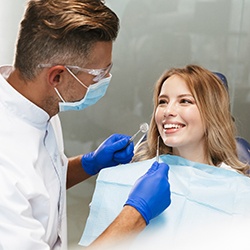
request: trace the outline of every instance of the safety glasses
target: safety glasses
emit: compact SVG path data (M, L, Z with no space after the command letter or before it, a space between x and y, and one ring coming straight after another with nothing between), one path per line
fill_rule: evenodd
M73 70L75 74L79 73L80 72L84 72L96 77L93 78L94 83L95 82L97 82L104 78L110 72L113 65L113 63L110 64L110 65L105 68L99 69L92 69L82 68L77 66L69 65L62 65L69 69ZM56 66L53 64L39 64L38 67L41 68Z

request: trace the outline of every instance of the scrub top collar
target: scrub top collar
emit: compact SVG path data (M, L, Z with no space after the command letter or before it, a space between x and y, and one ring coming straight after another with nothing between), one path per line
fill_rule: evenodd
M1 67L0 68L0 103L5 106L5 108L9 110L9 112L19 116L22 119L31 124L39 129L41 129L46 128L50 119L49 115L44 110L37 106L22 95L11 86L6 80L6 79L10 74L12 72L13 68L12 66L3 66Z

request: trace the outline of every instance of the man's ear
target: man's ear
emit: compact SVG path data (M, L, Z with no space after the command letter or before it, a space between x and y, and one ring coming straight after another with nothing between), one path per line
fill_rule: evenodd
M48 80L52 87L55 87L62 82L63 78L63 74L66 70L66 68L62 65L55 65L57 66L52 66L54 67L49 68L48 73Z

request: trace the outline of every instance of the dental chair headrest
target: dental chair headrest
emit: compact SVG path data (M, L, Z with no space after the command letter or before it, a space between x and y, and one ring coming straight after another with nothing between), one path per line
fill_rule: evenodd
M239 160L248 165L250 164L250 145L248 142L248 141L241 137L236 137L236 139L237 151ZM213 72L213 74L217 76L221 81L226 88L227 92L228 90L228 85L227 78L221 73L217 72ZM248 173L249 175L250 173L250 169ZM234 117L231 118L234 120Z
M226 76L221 73L217 72L213 72L213 74L217 76L221 81L226 88L227 92L228 90L228 82L226 77L224 77Z

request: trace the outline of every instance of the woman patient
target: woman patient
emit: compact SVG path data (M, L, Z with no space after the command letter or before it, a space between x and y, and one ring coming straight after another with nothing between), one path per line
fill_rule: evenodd
M169 179L171 195L171 205L159 216L150 222L149 226L137 238L130 249L154 249L157 244L157 249L227 249L235 244L237 247L231 249L245 249L238 244L249 244L247 234L250 221L250 180L247 176L248 166L238 160L235 139L236 129L230 113L228 92L218 78L211 71L196 65L189 65L183 68L174 68L164 72L155 85L154 98L154 108L146 140L137 147L132 163L123 165L110 169L106 169L99 174L95 191L91 205L91 211L83 237L84 242L90 237L95 238L113 219L119 213L136 178L146 171L157 158L157 151L160 155L160 160L169 165ZM105 221L103 214L110 216ZM97 229L97 225L104 225Z
M160 136L159 143L159 150L160 154L170 154L180 156L188 160L234 170L246 175L248 167L238 160L235 140L236 132L235 125L231 117L229 105L229 96L227 91L224 86L216 76L211 72L197 65L189 65L184 68L174 68L162 74L156 84L154 94L154 109L149 130L146 141L141 144L134 156L133 161L139 161L149 159L155 156L157 146L158 136Z

